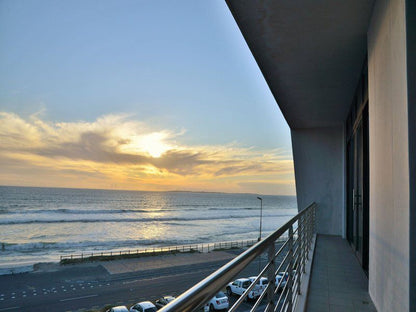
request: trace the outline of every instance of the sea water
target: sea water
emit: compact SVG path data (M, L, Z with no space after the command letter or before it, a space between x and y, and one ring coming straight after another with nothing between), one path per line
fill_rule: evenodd
M157 246L168 246L199 243L234 241L259 238L260 202L255 194L202 193L190 192L154 192L51 188L40 188L0 186L0 272L6 268L29 266L39 262L58 262L61 255L146 248ZM263 196L262 236L264 237L282 225L297 213L296 196Z

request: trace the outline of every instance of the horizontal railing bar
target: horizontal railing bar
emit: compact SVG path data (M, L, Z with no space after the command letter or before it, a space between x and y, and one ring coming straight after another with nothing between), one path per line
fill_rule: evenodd
M294 237L297 232L299 228L300 227L296 227L293 231L292 237ZM297 235L296 237L298 237Z
M293 254L294 255L299 255L300 248L301 247L297 246L294 251Z
M273 281L269 281L269 282L261 294L259 298L258 298L250 311L251 312L255 311L260 304L267 293L267 292L269 288L270 287L271 287Z
M228 311L229 312L233 312L238 308L248 295L251 290L249 290L247 289L237 300L234 304ZM256 284L252 284L253 286Z
M282 265L283 266L286 262L287 259L288 261L289 253L287 253L283 259L279 266L276 270L274 275L276 276L279 272L281 272ZM285 272L286 274L286 271Z
M282 307L285 308L287 307L284 307L288 304L288 300L289 292L286 292L286 295L282 304ZM278 307L278 305L275 306Z
M288 238L285 242L280 248L277 252L276 254L275 252L274 258L275 258L283 251L284 247L286 247L289 241L289 240Z
M228 311L231 312L235 311L241 304L248 295L253 288L255 287L257 282L262 276L270 266L272 263L273 262L268 262L267 264L259 274L256 278L247 289L234 304Z
M279 287L280 289L282 283L285 279L288 267L289 267L289 264L288 264L284 272L284 275L280 280L277 286L276 287L274 295L276 295L279 290ZM287 279L285 285L282 290L282 295L285 290L287 285ZM280 301L280 298L279 299Z
M297 220L311 208L315 206L314 202L288 221L281 227L264 239L264 240L257 243L228 263L223 266L200 282L191 288L160 310L162 312L175 311L188 312L201 307L213 297L217 291L221 289L249 264L266 250L270 244L274 244L276 240L282 236Z

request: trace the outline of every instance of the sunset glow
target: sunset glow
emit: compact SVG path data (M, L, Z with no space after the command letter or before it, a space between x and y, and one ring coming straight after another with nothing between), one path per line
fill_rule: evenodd
M158 158L164 153L173 148L164 141L168 138L168 134L161 132L156 132L140 136L134 136L129 139L129 143L125 144L123 148L124 152L129 152L136 153L145 152L152 157Z
M172 190L234 192L293 195L295 191L291 150L290 131L257 65L224 1L125 1L121 4L117 1L58 1L45 0L40 2L26 1L0 1L0 185L165 191Z
M234 143L222 146L216 145L189 146L180 144L182 133L174 133L166 129L155 132L146 133L146 126L126 116L112 115L102 116L93 122L53 123L42 120L36 114L25 120L16 114L0 112L0 134L2 138L0 145L0 156L1 164L0 183L4 184L8 183L24 185L31 185L36 182L39 186L53 185L64 187L102 188L146 190L179 190L236 191L247 192L258 187L273 186L278 185L286 189L293 187L293 177L292 160L279 150L257 151Z

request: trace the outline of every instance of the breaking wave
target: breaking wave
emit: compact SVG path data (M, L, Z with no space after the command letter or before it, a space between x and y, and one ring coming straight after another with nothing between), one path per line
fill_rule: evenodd
M6 219L0 220L0 225L34 224L66 223L91 223L114 222L128 223L165 222L175 222L204 221L214 220L245 219L257 219L259 216L235 215L230 215L226 216L222 215L220 216L206 216L184 217L165 217L143 218L120 218L116 219L108 217L109 218L100 218L60 219L55 219L51 218L45 219L34 219L30 218L20 219ZM286 214L264 214L262 218L273 217L290 217L294 215Z

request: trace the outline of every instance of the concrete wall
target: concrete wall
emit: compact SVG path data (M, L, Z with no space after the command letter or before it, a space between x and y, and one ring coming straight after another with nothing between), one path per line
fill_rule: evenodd
M378 311L409 311L409 161L407 82L406 59L406 37L405 0L378 0L375 5L368 33L369 107L370 179L370 222L369 253L369 291Z
M319 234L344 235L344 178L344 137L343 126L339 127L304 129L291 129L294 163L298 206L301 210L314 201L318 204L317 215L317 229Z

